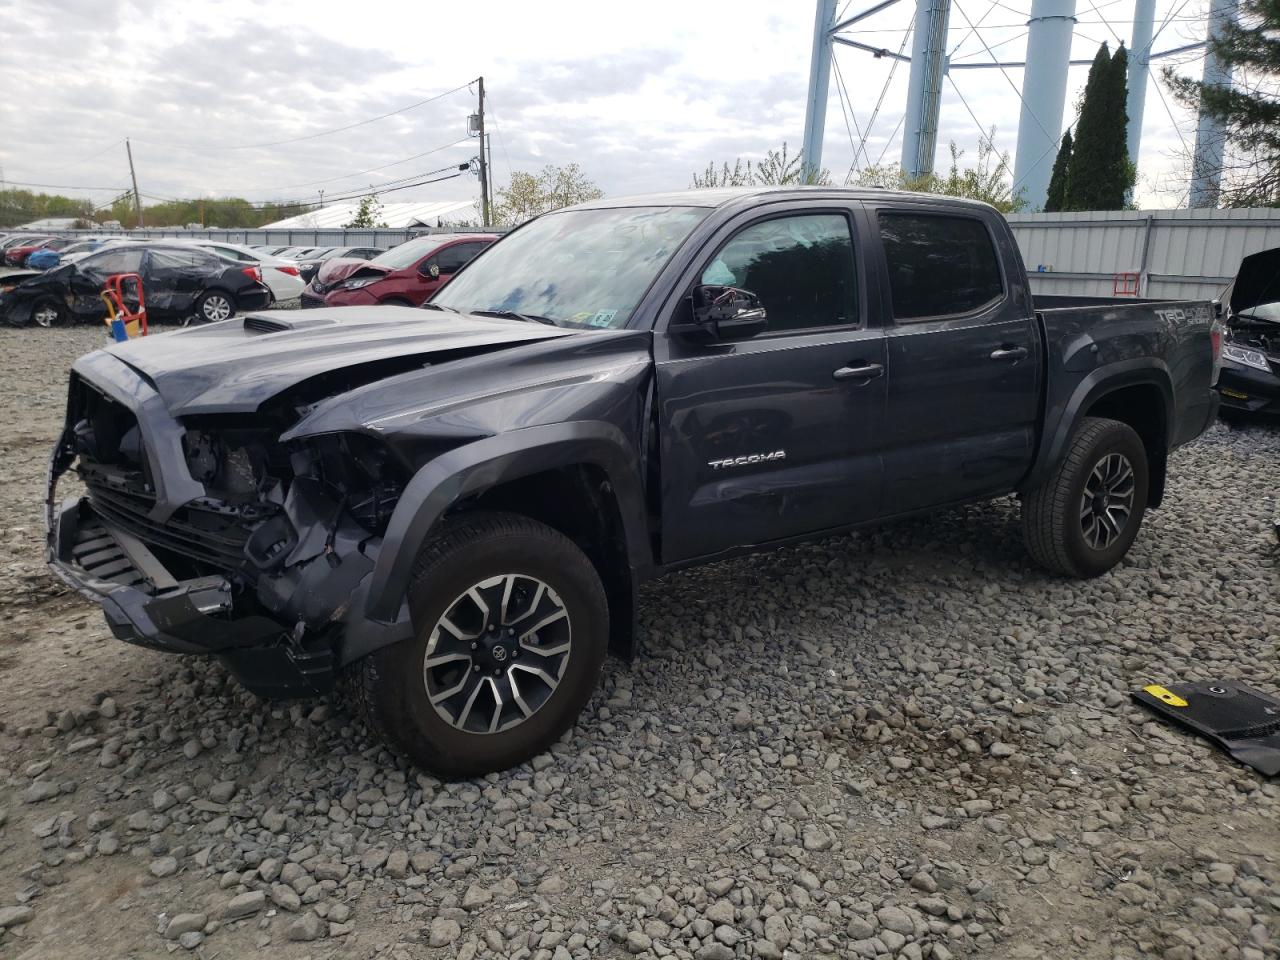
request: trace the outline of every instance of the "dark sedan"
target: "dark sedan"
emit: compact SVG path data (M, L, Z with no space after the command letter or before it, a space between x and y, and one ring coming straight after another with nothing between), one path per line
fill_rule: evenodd
M231 318L237 311L266 308L271 297L257 267L231 264L211 252L186 246L147 245L108 248L85 258L30 277L0 293L0 320L12 326L36 325L50 326L72 322L101 322L107 314L99 294L108 276L132 272L141 275L149 317L212 322Z

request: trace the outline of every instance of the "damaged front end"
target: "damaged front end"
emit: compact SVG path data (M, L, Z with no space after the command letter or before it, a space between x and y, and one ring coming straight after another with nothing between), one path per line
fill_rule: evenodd
M327 691L339 667L376 648L411 635L405 609L391 623L366 619L364 601L387 523L408 477L406 466L376 438L355 432L279 440L308 410L306 397L279 400L252 414L204 414L174 419L146 378L105 354L83 358L72 377L65 428L52 457L47 494L48 560L60 578L101 606L114 634L125 641L172 652L217 654L247 687L264 696L297 696ZM71 470L82 481L85 495L57 501L58 481Z
M1226 336L1222 349L1223 366L1217 384L1224 412L1280 415L1280 247L1250 255L1243 260L1239 271L1224 299L1228 308Z

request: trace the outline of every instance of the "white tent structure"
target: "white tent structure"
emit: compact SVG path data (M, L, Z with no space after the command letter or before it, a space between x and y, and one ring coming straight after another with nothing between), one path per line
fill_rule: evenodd
M474 203L468 200L459 201L403 202L383 203L377 214L379 224L389 228L402 229L439 226L442 218L463 211L474 212ZM258 229L340 229L355 217L359 206L359 200L351 200L325 206L300 215L265 225Z

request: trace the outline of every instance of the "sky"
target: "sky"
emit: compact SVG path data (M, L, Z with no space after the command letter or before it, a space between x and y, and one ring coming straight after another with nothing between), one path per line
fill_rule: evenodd
M48 184L48 190L108 202L130 184L123 138L130 138L143 200L236 195L257 201L330 199L358 194L402 178L448 177L479 151L466 134L478 75L485 78L495 186L506 184L512 172L576 162L609 196L684 188L709 162L758 157L785 142L795 153L802 137L814 18L812 0L650 0L644 5L572 0L472 3L385 0L365 6L329 0L166 0L0 0L6 36L0 52L0 169L8 185ZM823 164L838 183L863 162L898 163L908 66L840 47L835 58L853 116L846 114L834 75L826 118ZM981 128L994 127L997 149L1015 152L1021 70L959 70L944 83L937 164L945 166L949 141L975 160ZM1160 93L1153 77L1146 102L1137 199L1144 208L1185 205L1185 145L1194 142L1194 117ZM953 0L948 46L953 61L1022 60L1029 0ZM1073 58L1091 58L1101 40L1130 39L1133 0L1078 0ZM1202 39L1206 0L1157 0L1158 51ZM914 3L905 0L848 31L855 40L909 53ZM478 198L478 178L464 175L382 195L386 201ZM1068 123L1086 79L1087 67L1076 67L1068 77ZM1194 52L1171 60L1196 77L1201 67ZM860 11L870 0L838 0L844 17Z

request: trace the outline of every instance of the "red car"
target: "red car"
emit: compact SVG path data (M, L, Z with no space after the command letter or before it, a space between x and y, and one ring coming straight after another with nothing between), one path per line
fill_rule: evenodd
M326 261L302 294L302 307L390 304L420 306L455 273L498 237L491 234L436 234L416 238L391 249L369 261L341 258Z
M5 264L11 266L23 266L28 256L36 250L47 247L54 249L58 249L69 244L69 241L51 237L32 237L28 241L7 248L4 252Z

